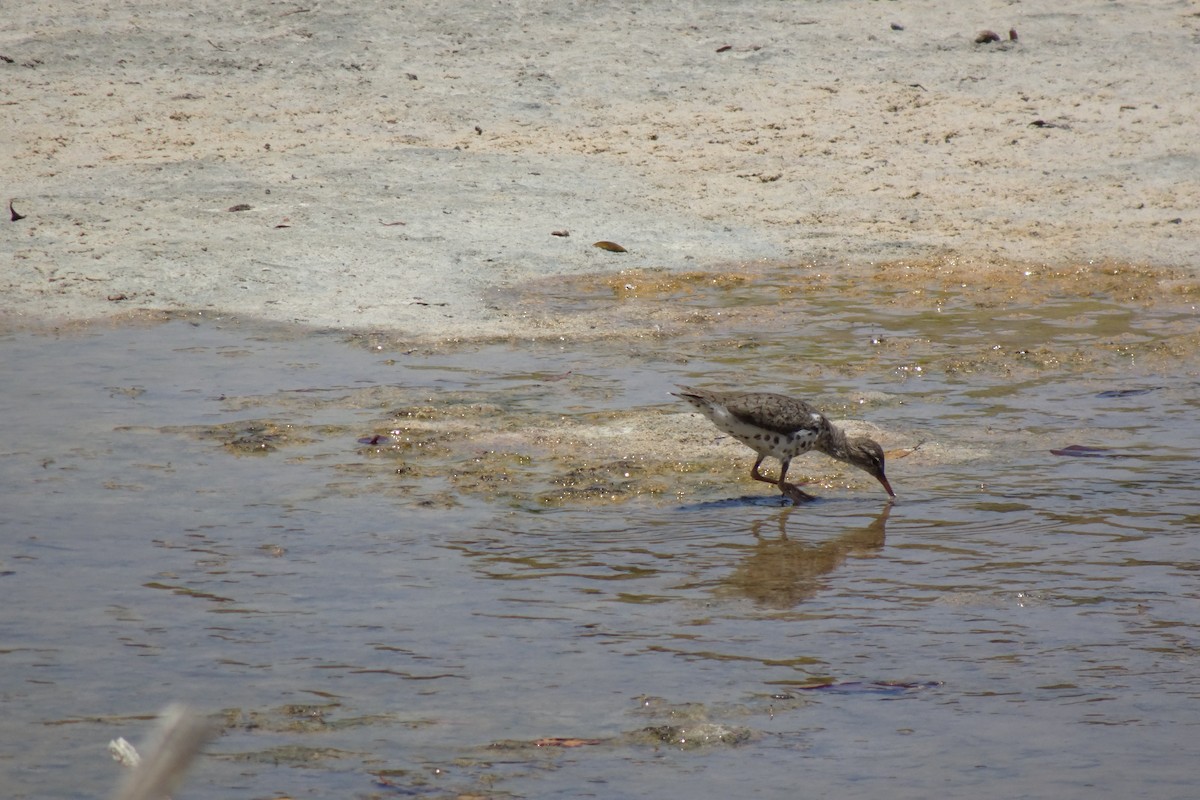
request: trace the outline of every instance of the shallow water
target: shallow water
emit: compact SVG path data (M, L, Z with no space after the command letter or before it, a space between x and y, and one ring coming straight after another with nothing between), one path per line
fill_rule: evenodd
M1200 446L1193 308L1078 295L996 310L960 293L945 294L935 308L904 299L866 317L870 298L831 288L796 298L763 281L714 294L692 291L680 303L741 311L686 332L621 343L509 342L439 351L407 350L366 337L273 330L218 319L59 334L17 332L0 337L3 359L0 548L2 740L0 779L8 797L97 797L119 777L104 748L117 735L138 740L156 710L176 699L221 716L224 731L198 763L179 797L792 796L797 785L829 797L1193 796L1200 718L1200 517L1194 457ZM613 426L677 423L703 441L715 434L665 395L672 383L733 381L773 387L815 386L836 410L867 417L913 453L888 467L901 499L889 507L876 486L826 484L817 503L791 509L727 464L699 476L678 465L669 438L631 443L624 478L558 475L589 453L530 433L575 416ZM499 422L437 438L396 421L448 422L432 402ZM771 365L803 348L804 373L785 382ZM603 492L554 492L601 480ZM648 493L636 488L656 480L675 488Z

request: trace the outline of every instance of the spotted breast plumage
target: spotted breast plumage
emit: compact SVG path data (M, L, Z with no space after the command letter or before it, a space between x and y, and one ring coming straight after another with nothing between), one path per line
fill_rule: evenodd
M809 403L781 394L758 392L719 392L680 386L680 392L673 393L696 408L724 432L752 448L759 456L751 470L752 479L775 484L785 496L798 503L815 498L785 480L791 460L811 450L815 450L864 470L879 480L889 497L896 497L885 475L883 450L875 441L866 437L849 437ZM761 475L759 468L767 456L782 462L778 480Z

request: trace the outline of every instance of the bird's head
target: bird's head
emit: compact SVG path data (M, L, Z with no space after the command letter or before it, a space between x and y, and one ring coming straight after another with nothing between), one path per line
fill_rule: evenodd
M880 445L872 439L865 437L859 437L848 440L848 455L847 462L867 472L879 481L890 497L896 496L885 475L885 458L884 453Z

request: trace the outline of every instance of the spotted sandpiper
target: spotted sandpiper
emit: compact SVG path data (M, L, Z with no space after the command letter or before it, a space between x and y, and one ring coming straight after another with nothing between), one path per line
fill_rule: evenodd
M813 449L864 470L879 481L890 497L896 497L885 475L883 450L878 443L868 437L850 437L807 402L779 394L756 392L718 392L680 386L681 391L672 393L694 406L720 429L755 450L758 457L751 471L752 479L776 485L785 496L797 503L816 499L785 480L792 459ZM781 461L780 477L776 481L761 474L758 469L767 456Z

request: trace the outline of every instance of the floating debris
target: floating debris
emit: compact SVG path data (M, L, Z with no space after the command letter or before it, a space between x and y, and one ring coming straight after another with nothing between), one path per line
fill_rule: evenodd
M391 440L389 436L380 434L370 436L362 437L356 440L360 444L375 446L389 443Z
M1105 399L1131 397L1150 393L1165 388L1160 386L1137 389L1125 389L1104 391L1097 394L1096 397Z
M1071 445L1061 449L1053 449L1049 451L1056 456L1073 457L1100 458L1103 457L1119 457L1119 454L1108 453L1105 448L1101 448L1079 445Z
M798 686L794 688L801 691L824 691L840 693L898 694L920 689L937 688L943 684L939 681L911 682L877 681L871 682L852 681L848 682L832 682L806 686Z

